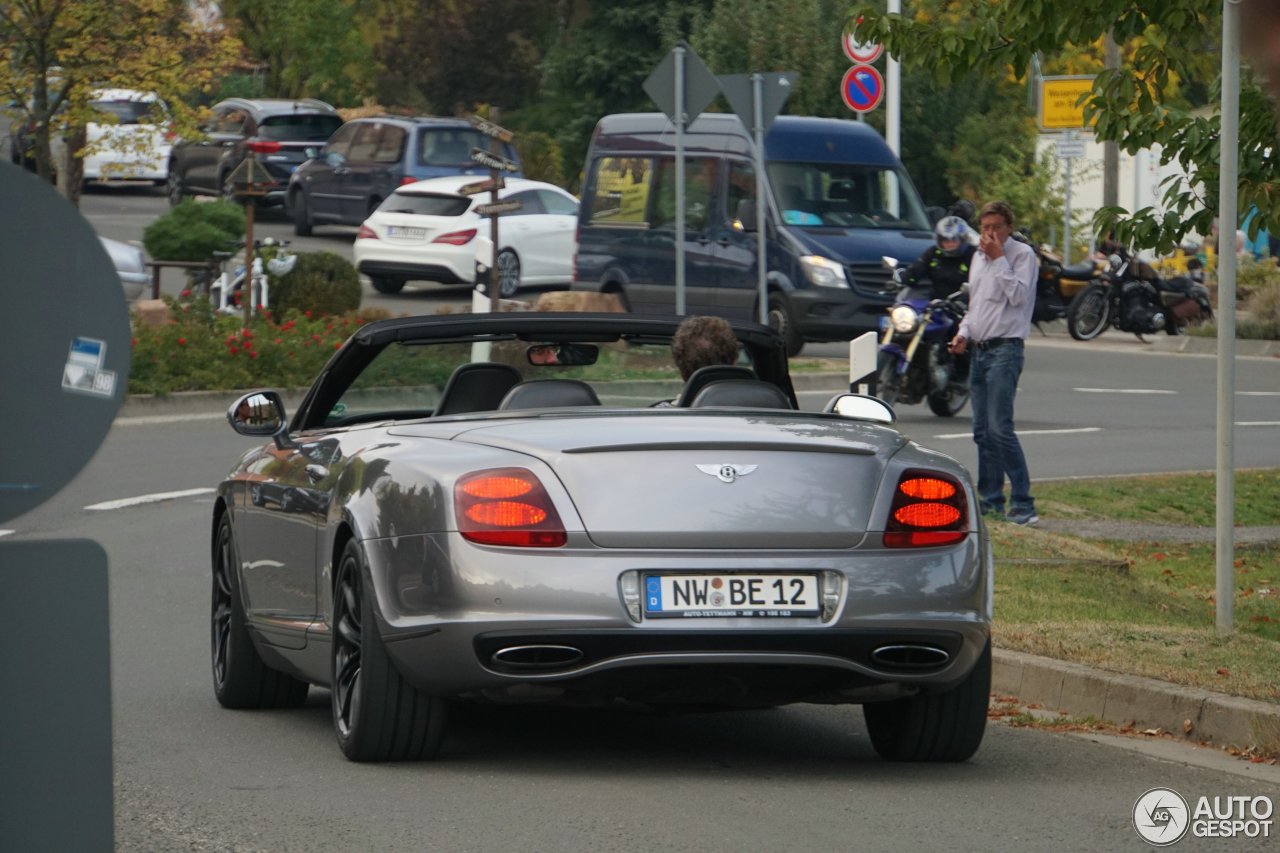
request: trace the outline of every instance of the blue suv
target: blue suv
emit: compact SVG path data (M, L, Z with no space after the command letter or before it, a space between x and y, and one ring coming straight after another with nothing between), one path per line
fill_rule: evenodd
M428 178L466 174L487 175L490 170L471 160L472 148L490 150L491 140L462 118L380 116L354 119L340 127L321 149L309 151L310 159L297 168L290 180L286 202L298 236L308 236L317 224L359 225L399 186ZM502 144L502 157L518 163L518 154L510 144Z

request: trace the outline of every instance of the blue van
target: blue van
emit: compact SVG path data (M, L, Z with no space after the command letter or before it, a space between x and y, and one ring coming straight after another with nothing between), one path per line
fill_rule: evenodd
M397 187L423 179L460 175L488 176L491 170L470 159L473 147L489 151L492 141L463 118L378 116L352 119L337 129L322 147L308 152L309 159L297 167L290 178L286 198L287 209L298 236L309 236L317 224L360 225ZM519 155L512 143L501 144L501 156L518 164ZM508 175L518 177L523 174L518 170Z
M892 300L882 256L915 259L932 243L931 220L901 162L873 128L852 120L786 116L776 118L765 138L768 317L784 335L792 355L807 341L848 340L875 329ZM675 307L675 127L663 113L613 114L598 122L587 155L579 216L578 248L573 289L616 293L629 311L672 314ZM704 113L686 129L685 271L687 313L752 319L759 318L753 142L737 115Z

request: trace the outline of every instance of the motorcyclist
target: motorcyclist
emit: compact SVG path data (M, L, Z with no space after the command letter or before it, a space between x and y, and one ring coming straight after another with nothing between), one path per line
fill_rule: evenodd
M932 298L945 298L957 292L968 280L970 264L976 247L968 239L970 228L959 216L946 216L939 220L935 227L935 244L926 250L919 259L908 267L905 282L912 287L925 280L931 282Z

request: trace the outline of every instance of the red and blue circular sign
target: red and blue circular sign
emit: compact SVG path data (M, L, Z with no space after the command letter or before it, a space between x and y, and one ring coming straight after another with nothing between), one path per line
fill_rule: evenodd
M853 66L846 71L841 83L841 96L847 107L853 111L862 113L874 110L880 103L884 96L885 88L883 77L873 66L863 64Z

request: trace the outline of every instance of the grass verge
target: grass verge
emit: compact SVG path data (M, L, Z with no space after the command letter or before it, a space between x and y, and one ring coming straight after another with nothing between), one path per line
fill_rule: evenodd
M1234 558L1234 633L1221 639L1216 633L1216 562L1213 543L1172 543L1143 540L1144 525L1212 526L1215 485L1211 477L1180 476L1090 480L1036 484L1037 502L1043 518L1119 519L1131 522L1137 541L1099 541L996 521L991 528L996 574L994 637L998 647L1072 661L1112 671L1139 675L1280 704L1280 542L1237 546ZM1280 525L1280 471L1241 472L1237 478L1237 522L1250 525Z

